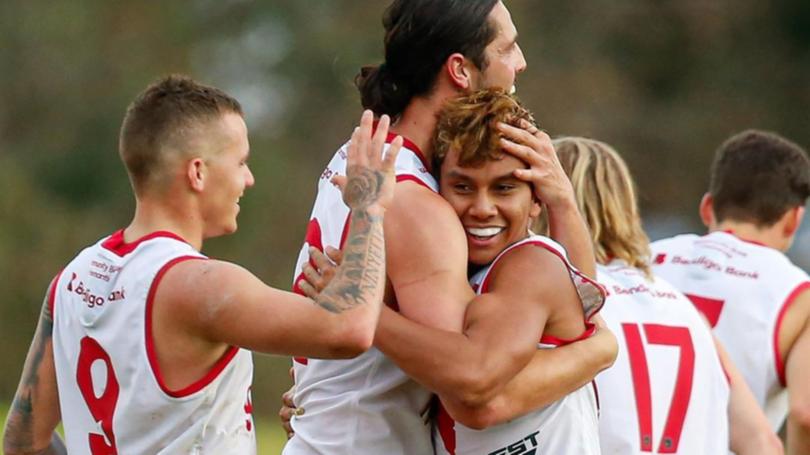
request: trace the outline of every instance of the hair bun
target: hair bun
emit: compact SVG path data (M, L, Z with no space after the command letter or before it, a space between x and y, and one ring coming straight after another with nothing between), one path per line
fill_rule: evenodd
M355 83L361 94L361 102L364 108L372 110L377 115L386 114L394 118L400 115L412 97L403 83L398 83L387 65L384 63L376 66L363 66L355 79Z

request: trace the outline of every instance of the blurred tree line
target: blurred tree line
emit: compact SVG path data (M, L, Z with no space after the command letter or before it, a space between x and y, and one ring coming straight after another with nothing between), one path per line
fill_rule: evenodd
M238 234L206 242L206 254L243 264L271 285L288 289L313 198L316 180L334 150L346 139L361 111L352 80L359 66L382 59L381 15L388 0L202 0L171 2L31 1L0 1L0 284L0 366L6 373L0 380L0 401L11 400L48 282L80 248L127 224L134 205L126 175L117 155L117 132L128 102L153 79L178 71L227 90L245 105L257 186L243 197ZM529 65L518 81L518 94L550 134L586 135L612 143L627 159L639 184L645 218L654 238L679 230L700 229L695 207L706 185L713 150L726 136L748 127L776 130L806 147L810 146L810 2L802 0L507 0ZM280 392L288 387L289 359L257 355L253 402L260 413L275 411Z

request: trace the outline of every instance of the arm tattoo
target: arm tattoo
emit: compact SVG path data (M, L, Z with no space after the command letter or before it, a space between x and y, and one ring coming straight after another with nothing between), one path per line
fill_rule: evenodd
M3 444L5 449L34 453L34 432L35 418L34 411L41 364L52 341L53 321L46 295L37 329L24 366L21 380L16 393L7 419ZM54 432L50 446L36 453L48 454L53 453L66 453L59 437Z
M385 175L381 172L356 166L352 166L351 170L347 173L350 177L346 184L343 197L346 204L353 210L361 210L366 208L373 203L379 198Z
M363 210L356 210L351 213L349 234L344 249L344 256L335 276L318 297L316 301L319 305L331 312L338 313L345 311L360 305L367 304L377 290L383 286L385 274L385 252L384 237L382 227L382 217L373 215Z

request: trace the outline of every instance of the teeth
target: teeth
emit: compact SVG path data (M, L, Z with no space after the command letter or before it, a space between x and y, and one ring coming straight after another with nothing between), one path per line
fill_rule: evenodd
M504 229L501 227L489 227L487 228L467 228L467 232L472 235L478 237L490 237L496 235Z

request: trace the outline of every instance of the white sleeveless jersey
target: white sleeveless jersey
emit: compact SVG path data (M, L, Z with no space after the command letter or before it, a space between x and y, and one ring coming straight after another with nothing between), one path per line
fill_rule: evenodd
M721 364L708 326L684 295L658 277L649 282L642 272L617 259L606 266L597 266L597 278L608 290L607 304L602 315L618 342L618 355L614 365L597 376L596 381L601 398L600 439L603 454L622 454L671 453L687 455L729 453L728 411L729 385Z
M174 234L159 231L128 244L123 242L123 231L119 231L81 252L60 274L50 292L54 318L53 335L54 356L62 419L68 452L72 454L191 454L256 453L250 396L252 358L248 351L232 347L204 378L179 391L169 390L162 381L151 333L151 310L153 297L163 273L179 261L206 258Z
M688 296L710 322L716 335L722 342L765 412L774 430L778 431L785 419L788 407L784 373L784 361L777 350L778 333L785 311L800 292L810 286L810 280L805 272L793 265L785 255L774 249L742 240L730 233L718 231L704 236L682 235L653 243L654 270Z
M434 430L434 444L438 455L513 455L522 454L587 455L600 453L598 437L598 402L593 384L588 384L553 403L509 422L482 430L475 430L453 421L444 409L440 408ZM471 284L479 295L488 292L490 272L504 254L516 248L528 245L544 248L559 257L568 269L584 307L593 308L590 314L595 314L605 301L602 287L583 275L570 263L564 249L548 237L533 235L510 246L500 253L491 264L471 277ZM542 336L538 348L550 348L575 341ZM590 336L596 328L589 321L586 332L579 339Z
M432 454L428 412L431 393L409 377L377 349L373 348L356 358L345 360L294 359L295 383L294 403L307 411L304 415L294 416L291 422L296 434L286 445L283 453L287 455L313 454L390 455ZM321 175L316 199L306 236L296 267L294 290L300 292L297 286L303 265L309 260L307 249L311 246L323 250L326 246L341 247L348 232L349 209L343 202L340 191L329 180L336 175L345 175L347 144L343 144ZM434 191L438 190L437 183L431 175L419 149L411 141L406 141L396 160L397 182L412 181ZM396 136L389 134L388 143Z

